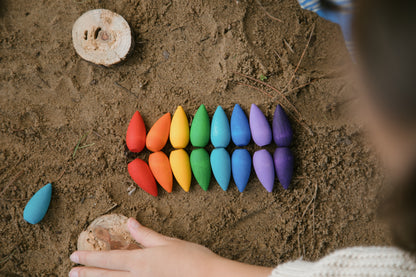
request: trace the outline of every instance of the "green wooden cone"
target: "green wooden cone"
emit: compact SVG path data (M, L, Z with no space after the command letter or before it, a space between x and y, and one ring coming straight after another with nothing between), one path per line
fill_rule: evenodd
M204 105L202 104L197 111L193 119L190 130L190 138L191 144L195 147L204 147L208 144L210 136L210 120L206 109Z
M205 192L208 188L210 183L211 177L211 173L210 158L208 153L205 149L201 148L197 149L194 149L191 153L190 158L190 162L193 174L198 183Z

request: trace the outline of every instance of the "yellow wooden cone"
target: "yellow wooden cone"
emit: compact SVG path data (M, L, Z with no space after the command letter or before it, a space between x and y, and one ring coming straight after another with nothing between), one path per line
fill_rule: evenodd
M191 182L191 169L189 157L187 153L184 149L179 149L171 152L169 158L173 174L174 174L175 178L180 186L182 187L184 191L188 192L190 188Z
M184 110L182 106L178 106L178 107L173 116L172 119L170 130L170 141L172 146L177 149L184 148L188 145L189 139L189 125L187 117Z

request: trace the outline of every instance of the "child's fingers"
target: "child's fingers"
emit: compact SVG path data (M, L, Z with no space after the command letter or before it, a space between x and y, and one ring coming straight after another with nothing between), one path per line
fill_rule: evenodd
M152 247L164 245L168 242L168 238L150 229L139 224L135 219L131 218L128 221L128 227L131 234L134 239L139 243L145 247Z
M75 267L70 271L69 276L70 277L125 277L130 276L130 273L125 271L118 271L108 270L90 267Z
M71 261L75 263L82 264L88 266L106 269L115 270L123 270L128 271L130 266L129 262L131 259L132 252L127 250L113 250L111 251L77 251L73 253L70 257Z

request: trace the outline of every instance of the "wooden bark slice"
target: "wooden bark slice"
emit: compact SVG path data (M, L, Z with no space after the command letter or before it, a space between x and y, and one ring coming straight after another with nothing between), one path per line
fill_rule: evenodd
M131 237L127 227L127 222L128 218L119 214L110 214L108 215L104 215L95 219L88 227L85 231L81 232L78 238L77 247L78 250L96 250L100 251L105 250L126 250L143 248Z
M131 50L133 49L134 43L132 36L131 30L126 20L121 16L111 11L104 9L97 9L88 11L79 17L73 25L72 34L73 44L76 51L82 58L93 63L106 66L110 66L124 60Z

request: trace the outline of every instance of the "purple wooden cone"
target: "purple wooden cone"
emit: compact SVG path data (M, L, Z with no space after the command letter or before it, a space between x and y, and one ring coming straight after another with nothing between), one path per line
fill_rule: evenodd
M276 149L273 156L274 164L277 176L284 189L288 189L289 186L292 178L294 166L294 158L289 148L285 147L280 147L282 148L276 148Z
M275 173L273 159L271 155L267 150L263 149L255 152L253 156L253 166L257 176L259 180L268 192L272 192L275 178Z
M278 104L275 111L272 124L273 133L273 137L274 141L278 147L288 147L290 144L292 140L293 136L293 132L288 118L282 107Z
M250 128L253 140L258 146L265 146L271 143L272 139L272 131L269 123L267 119L260 109L254 104L251 105L249 120Z

